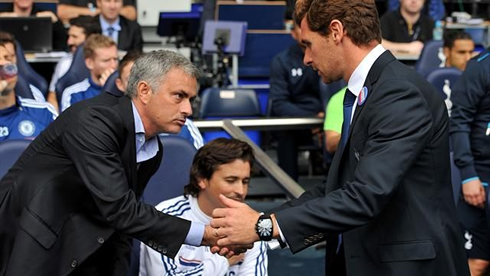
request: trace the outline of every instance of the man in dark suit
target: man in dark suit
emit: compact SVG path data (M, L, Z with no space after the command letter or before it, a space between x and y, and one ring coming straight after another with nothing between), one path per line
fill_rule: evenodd
M196 96L199 71L183 56L167 51L159 51L140 57L135 63L128 82L128 96L120 97L107 93L74 105L47 128L26 150L13 167L0 182L0 275L107 275L125 275L129 265L130 237L136 238L162 254L173 258L183 243L194 245L213 244L210 227L166 215L139 200L149 179L159 166L162 156L162 146L156 136L160 132L178 133L192 111L190 100Z
M294 254L327 238L326 273L332 275L469 275L459 227L456 218L450 179L448 124L448 117L444 102L433 87L411 69L398 62L391 53L382 47L379 20L374 1L362 0L298 0L294 16L302 29L302 41L306 46L304 62L317 70L324 82L329 83L342 79L349 82L344 101L344 122L341 141L332 163L327 181L282 206L271 214L261 215L244 204L221 198L228 208L214 210L211 226L220 228L214 233L221 238L218 245L245 243L274 238L288 245Z
M117 42L118 49L123 51L136 50L142 51L143 45L141 26L135 21L130 20L119 14L123 6L123 0L97 0L97 6L100 10L100 14L97 16L101 25L101 29L103 34L110 37Z

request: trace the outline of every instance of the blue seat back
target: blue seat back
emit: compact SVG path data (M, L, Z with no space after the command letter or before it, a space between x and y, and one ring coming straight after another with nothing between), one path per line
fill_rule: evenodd
M426 80L436 87L439 92L440 92L443 99L447 99L451 92L452 87L456 82L462 73L459 69L453 68L437 68L426 75Z
M443 67L445 58L443 52L443 42L434 40L425 42L424 47L415 65L415 70L424 77L431 71L435 69Z
M18 75L22 77L26 81L28 85L31 84L37 88L41 91L45 98L47 97L48 89L48 84L45 78L36 72L29 64L26 59L22 46L16 40L16 55L17 59ZM33 98L32 96L28 98Z
M172 198L183 194L183 187L189 183L189 174L193 159L197 151L193 145L187 140L181 137L172 135L160 136L160 138L163 145L163 157L159 168L149 181L143 195L143 199L147 204L156 205L164 200Z
M27 148L31 141L29 140L8 140L6 141L0 142L0 180L4 176L17 160L25 149Z
M209 88L202 92L201 97L201 103L199 117L203 119L215 119L238 118L256 118L262 116L259 100L254 90ZM232 138L225 131L208 131L203 133L203 138L206 143L219 137ZM248 137L258 145L261 144L260 132L256 131L245 131Z
M183 187L189 183L189 173L196 150L190 142L181 137L168 135L160 137L163 147L163 156L162 161L158 170L149 181L143 195L143 201L152 205L156 205L165 200L179 196L183 194ZM140 241L134 240L132 249L130 270L128 276L138 275L139 269Z
M117 88L116 84L116 80L119 76L119 72L118 71L114 71L109 77L103 87L102 91L105 91L115 95L123 95L124 93Z
M261 117L261 111L258 98L254 90L232 89L208 88L201 93L201 105L199 115L200 118L209 118L216 117L225 118L248 117Z
M14 89L16 95L23 98L30 99L35 99L30 89L28 81L21 75L18 75L17 81L16 85Z
M77 47L77 49L74 54L72 63L70 67L64 76L59 79L55 87L56 94L57 98L59 104L61 104L61 97L64 90L68 87L89 77L90 76L90 72L85 63L85 58L83 52L83 43Z

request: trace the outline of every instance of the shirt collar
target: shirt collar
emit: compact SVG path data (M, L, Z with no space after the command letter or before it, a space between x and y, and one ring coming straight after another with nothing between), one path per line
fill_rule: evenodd
M135 127L135 133L138 134L145 134L144 126L142 122L141 118L133 102L131 100L132 106L133 115Z
M90 86L95 89L100 90L102 89L102 86L99 85L94 82L91 76L88 79Z
M361 88L363 87L369 72L371 68L380 55L384 53L387 50L380 44L375 47L375 48L371 50L356 68L350 78L348 82L348 89L358 98Z
M103 17L103 16L98 17L100 18L101 29L104 31L108 29L108 28L112 26L116 32L121 30L120 21L120 17L117 18L115 22L111 24L106 21Z
M146 141L144 126L142 122L141 118L133 102L131 100L134 121L135 131L135 138L136 144L135 142L136 152L136 162L139 163L150 159L154 157L157 153L159 149L158 143L157 136L152 137Z

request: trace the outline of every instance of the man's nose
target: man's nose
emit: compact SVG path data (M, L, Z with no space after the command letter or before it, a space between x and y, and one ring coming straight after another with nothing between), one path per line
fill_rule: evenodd
M308 66L311 66L313 61L311 57L310 51L307 48L304 53L303 63Z
M193 112L192 109L192 105L190 99L186 99L188 100L183 101L183 106L182 104L181 112L187 116L191 116Z

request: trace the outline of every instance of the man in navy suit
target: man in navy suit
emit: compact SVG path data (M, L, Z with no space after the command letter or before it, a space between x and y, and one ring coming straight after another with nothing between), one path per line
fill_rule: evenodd
M192 112L190 100L196 96L199 70L184 57L169 51L156 51L143 56L136 61L129 78L127 96L119 97L106 93L76 104L66 111L51 124L31 143L11 169L0 181L0 275L126 275L129 265L130 237L138 239L160 253L173 258L183 243L196 246L215 243L210 227L163 214L139 200L148 181L158 168L162 158L162 146L157 136L161 132L178 133Z
M127 51L132 50L137 50L142 51L143 45L141 26L135 21L130 20L120 14L123 4L123 0L97 0L97 6L100 10L100 14L98 16L103 34L112 38L117 44L119 50Z
M344 120L340 144L332 162L327 180L269 214L261 215L243 203L232 202L221 196L221 200L228 208L214 209L212 227L219 227L214 234L222 238L217 242L221 247L230 244L246 244L259 240L277 239L294 253L327 239L326 275L469 275L453 199L449 158L448 117L444 102L436 90L414 71L396 60L394 56L382 47L379 20L374 1L362 0L297 0L295 18L301 28L301 40L306 47L304 62L317 70L324 82L329 83L343 79L349 83L344 100Z

